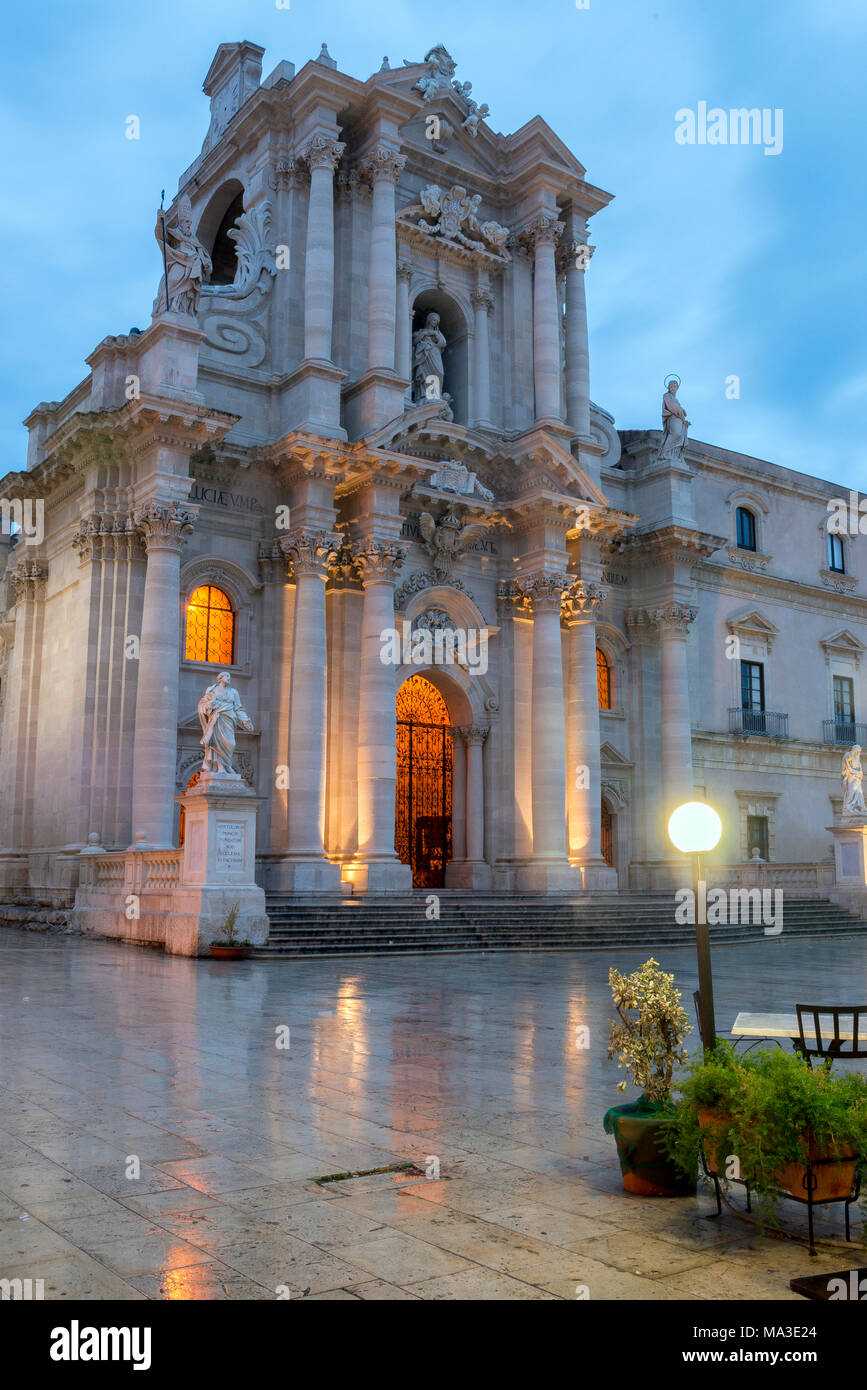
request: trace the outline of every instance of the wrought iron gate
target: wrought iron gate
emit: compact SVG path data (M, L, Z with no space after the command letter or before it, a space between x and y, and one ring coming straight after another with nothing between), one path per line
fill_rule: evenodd
M399 858L412 866L414 888L443 887L446 867L451 857L452 783L452 742L448 730L450 722L446 703L437 688L422 676L412 676L402 685L397 696L397 771L395 825L395 848Z

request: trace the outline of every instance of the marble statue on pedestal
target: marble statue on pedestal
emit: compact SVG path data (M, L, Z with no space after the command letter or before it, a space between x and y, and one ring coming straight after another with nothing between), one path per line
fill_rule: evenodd
M197 707L203 735L201 743L205 750L202 769L209 773L240 777L233 765L236 727L252 732L254 726L242 706L239 693L231 684L231 675L226 672L220 672L215 683L207 688Z
M191 203L187 195L182 195L173 210L165 214L165 254L168 273L161 278L159 292L154 305L154 313L163 313L168 308L177 313L195 316L202 285L212 272L212 260L193 232ZM162 253L163 247L163 215L161 210L156 217L155 237Z
M867 809L862 788L863 772L861 761L861 747L855 744L843 758L841 773L843 796L842 814L844 818L856 818L867 817Z
M427 315L424 327L413 335L413 370L415 386L415 401L440 400L443 395L444 370L442 354L448 344L439 327L440 319L438 313L432 312Z
M679 384L677 380L673 379L668 381L662 405L662 416L663 436L656 460L682 461L684 448L687 441L688 428L691 422L687 419L685 410L678 400L676 395Z

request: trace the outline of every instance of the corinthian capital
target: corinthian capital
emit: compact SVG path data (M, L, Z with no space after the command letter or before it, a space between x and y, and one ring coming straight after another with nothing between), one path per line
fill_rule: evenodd
M661 631L667 630L686 634L690 626L695 619L698 611L696 607L673 602L652 611L651 620Z
M345 144L328 137L316 134L307 144L301 152L301 156L306 162L311 171L318 168L324 168L333 173L345 150Z
M374 183L384 179L396 184L406 163L406 157L402 155L390 147L383 145L376 147L367 154L363 160L362 167Z
M599 585L578 579L569 588L563 599L562 614L565 620L570 623L595 621L601 606L608 596L608 591Z
M552 612L559 613L563 591L569 587L570 578L567 574L559 572L552 573L539 572L517 578L517 585L524 598L531 600L533 615L544 612Z
M384 583L395 584L407 552L405 548L393 541L367 540L355 547L354 558L362 577L363 584L374 583Z
M280 546L284 554L291 560L295 576L310 575L325 579L329 569L335 562L339 551L342 537L324 531L315 533L299 531L280 538Z
M23 601L35 601L45 597L45 585L47 578L47 568L35 561L22 560L9 571L9 578L14 592L16 604Z
M142 533L148 552L167 549L180 552L187 536L192 532L199 508L188 508L175 501L164 503L151 501L138 511L135 517L136 528Z
M565 227L563 222L544 214L540 214L529 225L525 230L524 234L535 252L545 246L557 246Z

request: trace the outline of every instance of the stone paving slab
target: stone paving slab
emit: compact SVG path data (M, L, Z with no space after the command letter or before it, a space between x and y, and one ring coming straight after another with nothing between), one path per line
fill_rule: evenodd
M641 1199L623 1192L612 1140L601 1131L602 1114L618 1099L616 1069L606 1058L609 963L630 971L651 952L253 962L242 969L176 960L105 941L71 938L60 948L26 932L0 933L0 1277L43 1278L48 1299L265 1300L281 1297L353 1301L546 1301L582 1297L607 1300L796 1299L788 1279L816 1271L803 1244L766 1238L727 1211L716 1221L710 1192L674 1200ZM788 1009L805 996L846 997L867 966L866 936L820 943L778 941L713 949L719 1030L741 1009ZM656 953L688 1000L696 985L694 955L683 949ZM839 1266L861 1257L843 1245L840 1208L819 1214L818 1230L838 1243L828 1257ZM784 1203L783 1221L803 1231L803 1209ZM274 1049L275 1027L291 1027L291 1049ZM591 1047L574 1048L576 1024L590 1027ZM368 1171L410 1161L422 1172ZM430 1157L439 1160L439 1178L423 1175ZM139 1159L138 1177L129 1176L129 1157ZM321 1185L314 1178L355 1173Z

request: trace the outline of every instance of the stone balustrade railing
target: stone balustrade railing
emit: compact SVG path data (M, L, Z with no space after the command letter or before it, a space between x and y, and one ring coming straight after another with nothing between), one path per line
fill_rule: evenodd
M180 849L159 851L121 851L96 855L88 854L81 856L80 883L82 887L113 892L130 892L164 890L179 886L183 851Z
M707 865L707 879L709 887L784 890L794 897L815 898L824 898L835 885L836 879L834 861L830 859L804 863L749 863L733 865Z

